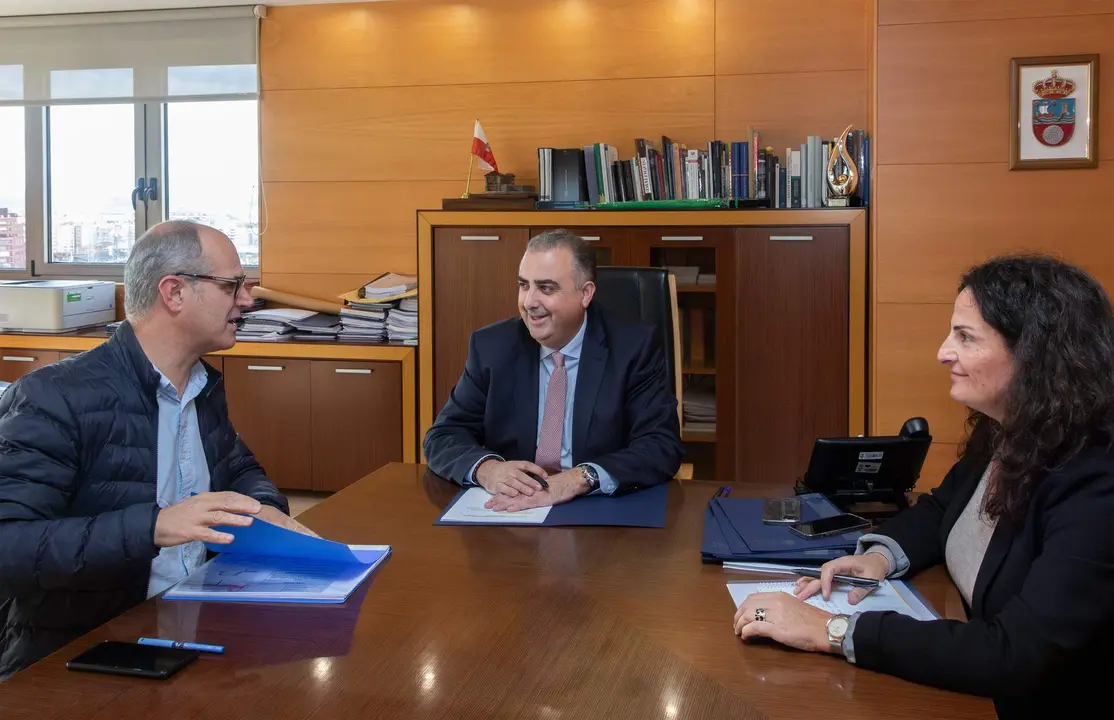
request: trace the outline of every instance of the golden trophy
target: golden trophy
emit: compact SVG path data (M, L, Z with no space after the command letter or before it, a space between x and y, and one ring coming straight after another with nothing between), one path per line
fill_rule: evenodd
M827 162L827 183L830 191L828 203L828 207L850 207L850 199L857 188L859 179L859 173L854 161L846 150L847 137L853 128L850 124L836 140Z

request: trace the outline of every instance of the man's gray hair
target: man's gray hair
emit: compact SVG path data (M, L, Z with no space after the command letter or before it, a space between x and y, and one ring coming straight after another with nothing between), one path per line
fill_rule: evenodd
M124 272L125 292L125 311L129 322L141 318L155 303L159 296L159 283L163 277L179 272L205 274L209 272L208 263L204 257L200 234L201 226L195 223L182 221L172 221L159 224L145 232L136 242L126 263Z
M567 248L572 254L578 286L582 287L585 283L596 279L596 262L594 253L582 237L566 229L555 229L544 231L529 240L526 252L545 251L560 247Z

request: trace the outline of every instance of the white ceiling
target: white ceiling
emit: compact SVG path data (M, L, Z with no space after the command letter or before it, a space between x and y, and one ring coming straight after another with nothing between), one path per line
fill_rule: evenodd
M350 2L362 0L264 0L260 3L249 0L0 0L0 16L35 15L69 13L176 8L212 7L260 4L271 6L321 4L333 2Z

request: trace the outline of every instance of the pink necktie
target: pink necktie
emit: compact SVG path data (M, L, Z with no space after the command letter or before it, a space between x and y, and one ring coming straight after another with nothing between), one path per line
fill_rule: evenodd
M549 380L544 411L535 459L535 463L550 473L559 473L561 469L561 454L567 387L567 377L563 355L559 352L552 352L551 357L554 363L554 370Z

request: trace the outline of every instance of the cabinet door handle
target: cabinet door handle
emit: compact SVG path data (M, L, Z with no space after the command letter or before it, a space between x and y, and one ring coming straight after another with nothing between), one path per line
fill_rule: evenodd
M372 374L373 370L364 368L337 368L333 371L338 374L349 374L368 375Z
M469 242L486 241L496 241L500 240L500 235L462 235L460 240Z
M250 371L280 371L284 370L284 366L266 365L248 365L247 368Z
M35 362L37 358L28 356L3 356L3 361L16 362Z
M814 236L808 235L786 235L784 236L770 236L770 241L812 241Z
M600 236L581 236L582 240L586 242L597 242L601 240Z
M661 240L664 242L699 242L704 240L703 236L661 236Z

